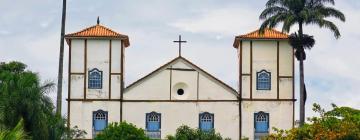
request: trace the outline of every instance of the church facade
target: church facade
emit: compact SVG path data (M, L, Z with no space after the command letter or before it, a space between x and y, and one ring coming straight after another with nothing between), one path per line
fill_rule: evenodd
M288 43L288 35L268 28L263 35L259 35L257 31L235 37L234 46L238 52L239 68L232 70L240 75L233 78L239 80L239 87L234 89L180 55L144 77L125 87L124 83L125 61L125 49L130 46L129 37L114 31L98 23L98 24L77 32L65 35L69 47L68 104L67 108L68 124L71 127L77 126L87 132L86 139L92 139L106 127L109 123L114 122L126 121L144 129L149 137L159 139L165 139L167 135L173 135L179 126L185 125L207 131L214 129L225 137L235 140L245 137L252 139L257 139L272 132L272 127L283 129L291 129L294 125L294 64L293 49Z

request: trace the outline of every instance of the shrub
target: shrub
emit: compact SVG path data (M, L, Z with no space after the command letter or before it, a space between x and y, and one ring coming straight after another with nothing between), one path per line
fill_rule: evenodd
M169 140L231 140L228 138L223 139L220 133L216 133L215 130L212 130L208 132L203 131L199 129L193 129L185 125L184 125L177 128L175 136L168 135L167 138Z
M119 123L115 122L116 123L112 123L99 134L96 136L95 140L149 140L149 139L145 134L144 130L140 128L138 128L134 125L130 123L124 122Z

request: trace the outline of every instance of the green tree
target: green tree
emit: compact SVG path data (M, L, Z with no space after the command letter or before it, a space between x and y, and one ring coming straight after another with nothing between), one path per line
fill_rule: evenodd
M333 109L329 111L326 111L320 107L317 103L313 105L313 110L319 114L319 117L315 117L309 118L309 123L302 126L298 128L294 128L290 130L281 130L274 128L275 132L274 134L270 134L267 139L270 140L288 140L299 139L301 138L305 140L360 140L360 110L355 109L347 107L337 107L336 105L332 105Z
M303 26L311 24L317 25L321 28L327 28L331 30L334 34L335 38L340 38L340 32L337 27L334 23L328 20L329 16L338 19L344 22L345 18L344 14L338 10L332 7L328 6L328 4L335 5L335 0L269 0L266 4L266 9L263 10L260 16L260 19L264 20L260 28L260 32L263 33L266 27L272 28L276 27L278 24L283 23L282 30L284 32L289 32L291 27L294 25L298 25L298 30L296 35L292 35L299 38L300 42L297 46L293 46L296 51L296 57L299 62L300 80L300 125L304 124L305 116L305 97L304 70L304 66L303 62L306 58L305 49L310 47L306 47L308 43L305 38L310 37L304 35L303 30Z
M138 128L134 125L130 123L124 122L119 123L115 122L116 123L112 123L99 134L95 137L95 140L149 140L149 139L145 134L144 130L140 128Z
M187 126L184 125L177 128L175 136L170 136L172 135L167 136L167 139L170 140L224 140L221 135L220 133L216 133L215 130L212 130L208 132L203 131L199 129L193 129ZM225 138L225 140L230 140L229 138Z
M29 138L24 130L24 122L22 118L12 130L8 130L6 129L0 128L0 140L25 140L29 139Z
M26 69L26 65L19 62L10 62L8 63L0 63L0 129L7 129L9 130L16 127L21 119L23 119L24 129L30 137L36 140L59 139L70 139L75 137L72 133L73 129L68 129L65 125L67 121L54 112L55 108L51 100L47 94L54 90L54 83L50 82L40 83L39 75Z

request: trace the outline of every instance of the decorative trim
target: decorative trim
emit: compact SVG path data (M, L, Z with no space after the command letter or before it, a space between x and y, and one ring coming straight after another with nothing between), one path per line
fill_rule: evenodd
M197 100L199 100L199 72L197 72Z
M243 51L242 53L243 46L243 42L241 41L240 40L239 57L239 99L238 97L239 101L239 139L241 139L242 135L242 74L243 76L242 71L242 63L243 57L242 59L243 53L242 55ZM250 74L249 75L250 77Z
M267 98L261 99L259 98L255 99L243 98L242 101L292 101L293 102L297 100L295 99L273 99L269 98L265 99Z
M293 78L293 76L279 76L279 78Z
M121 88L120 95L120 122L122 122L123 118L123 104L122 99L123 101L124 85L124 43L125 42L121 41L121 53L120 57L121 56L120 60L121 64L121 83L120 88L121 86L120 90Z
M121 75L121 73L110 73L110 75Z
M253 71L252 73L253 69L253 42L251 39L250 44L250 99L252 99L252 92L253 86L252 88L253 81L252 83L253 79Z
M244 76L251 76L251 74L245 73L240 75Z
M294 79L295 75L295 71L294 73L295 69L294 71L295 67L295 63L294 65L295 61L295 53L294 55L295 50L292 46L292 51L293 49L292 54L292 78L293 76L292 81L292 89L293 87L292 99L295 99L295 77ZM295 125L295 103L293 103L293 129Z
M277 84L276 82L277 86L277 99L281 98L278 96L280 96L279 93L280 95L279 90L279 81L280 83L279 76L279 58L280 60L279 52L280 54L279 47L279 41L277 41Z
M170 97L169 95L170 99L169 97L170 101L172 98L172 69L170 69L170 89L169 87L170 91L169 90ZM172 67L172 66L171 65L171 67Z
M84 75L86 73L78 72L70 72L70 75ZM69 51L70 51L70 50L69 49Z
M129 100L113 99L81 99L77 98L79 99L65 99L68 101L90 101L88 102L95 101L114 101L131 102L238 102L238 100ZM290 100L292 99L287 99Z
M87 89L86 85L88 84L86 84L87 80L87 39L85 39L84 42L84 74L85 72L84 77L84 88L83 86L84 90L84 94L83 96L85 100L86 98L86 96L87 92L86 94Z
M197 71L195 69L191 69L181 68L167 68L167 70L171 70L184 71Z
M69 72L68 79L68 98L71 99L71 54L72 56L71 52L72 53L71 49L72 51L71 44L71 40L70 38L68 42L69 50L69 54L68 58L69 56L68 60L69 58L68 67L68 74ZM67 124L68 128L72 128L70 126L70 101L68 101L67 108Z
M190 64L192 66L196 68L194 69L198 69L201 72L208 76L212 79L213 79L220 84L224 86L229 90L234 93L235 96L238 97L237 92L236 90L235 90L231 87L220 80L216 78L199 67L188 60L180 56L163 65L157 69L153 71L144 77L134 82L128 86L127 85L126 90L131 88L135 85L139 83L153 74L163 69L167 66L176 61L179 59L181 59L185 61L185 62Z
M111 67L112 63L112 40L109 40L109 73L110 73L111 73L112 65ZM111 87L112 89L111 84L111 78L112 78L111 74L110 74L109 75L109 99L111 99Z

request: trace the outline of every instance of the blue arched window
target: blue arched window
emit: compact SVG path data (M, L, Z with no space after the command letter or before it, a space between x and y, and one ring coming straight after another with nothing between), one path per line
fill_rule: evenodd
M267 70L262 70L259 72L257 72L257 90L271 90L271 73L266 71Z
M199 126L200 130L205 131L209 131L213 129L214 127L214 114L208 113L209 112L205 112L200 114L199 115Z
M94 111L93 114L93 126L94 136L96 136L96 134L100 132L106 128L108 124L108 112L101 110L97 110L99 111Z
M146 113L146 132L147 136L153 139L160 139L161 137L161 130L160 132L161 126L161 115L160 113L152 112L150 113Z
M269 113L259 112L257 113L255 113L254 118L255 129L255 133L268 133L269 131Z
M99 70L95 68L93 69L90 71L89 70L88 88L91 89L101 89L102 87L102 71L99 71Z

